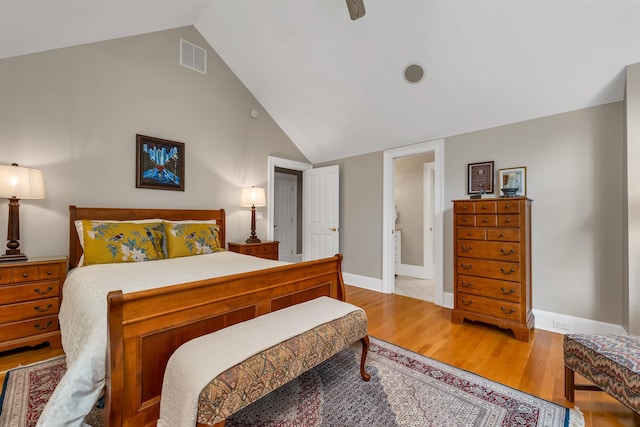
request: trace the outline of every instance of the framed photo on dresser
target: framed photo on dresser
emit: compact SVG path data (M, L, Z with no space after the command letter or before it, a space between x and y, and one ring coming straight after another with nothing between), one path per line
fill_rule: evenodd
M526 197L526 167L507 168L498 170L498 184L500 192L504 194L505 197ZM507 194L513 194L510 196Z
M494 161L488 161L486 162L474 163L468 164L467 179L467 194L486 194L493 193L494 189Z

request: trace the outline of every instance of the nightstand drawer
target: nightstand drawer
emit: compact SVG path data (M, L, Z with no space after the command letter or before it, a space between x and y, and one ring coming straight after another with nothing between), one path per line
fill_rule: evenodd
M12 283L20 283L38 280L38 265L32 266L26 266L16 267L12 268L12 276L13 278Z
M44 281L29 284L6 286L0 287L0 304L10 304L20 302L29 301L47 298L56 297L59 295L59 283L56 281Z
M54 315L45 317L7 324L0 326L0 341L7 341L19 338L31 336L46 332L57 331L59 328L58 317Z
M254 256L266 259L278 260L278 246L279 242L275 241L266 241L268 242L252 243L249 244L245 243L237 243L229 242L229 250L241 254Z
M38 280L42 280L57 279L60 277L60 264L46 264L38 266Z
M57 314L59 309L59 298L51 298L27 302L5 305L0 307L0 324L5 323L29 319L42 316Z

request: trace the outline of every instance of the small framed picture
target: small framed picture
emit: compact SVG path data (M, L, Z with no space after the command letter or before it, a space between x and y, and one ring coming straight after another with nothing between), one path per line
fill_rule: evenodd
M490 161L486 162L474 163L468 164L468 175L467 194L489 194L494 192L494 161Z
M184 191L185 179L185 143L167 140L136 134L136 188L160 189Z
M501 197L526 197L526 167L516 167L514 168L499 169L498 174L498 180L499 190L502 192Z

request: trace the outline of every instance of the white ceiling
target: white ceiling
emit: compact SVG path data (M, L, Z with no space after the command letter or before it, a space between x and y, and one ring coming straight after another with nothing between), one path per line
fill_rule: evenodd
M178 27L194 25L311 162L315 163L415 143L616 101L623 99L625 66L640 61L640 0L365 0L366 16L351 22L345 0L0 0L0 58ZM423 66L427 75L419 84L409 84L403 78L403 69L412 62Z

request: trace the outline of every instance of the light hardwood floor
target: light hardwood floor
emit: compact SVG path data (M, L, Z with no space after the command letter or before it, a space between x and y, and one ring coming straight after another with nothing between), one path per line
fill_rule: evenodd
M499 329L492 326L467 322L461 325L451 323L449 310L424 301L398 295L389 295L347 286L347 300L365 309L368 314L370 335L520 390L565 406L571 406L564 398L564 375L562 349L562 335L535 329L529 344L515 340L511 332ZM584 414L587 426L629 426L640 425L633 412L603 392L576 391L576 404ZM0 354L0 382L8 369L46 359L62 354L62 350L52 350L47 348L4 354Z

